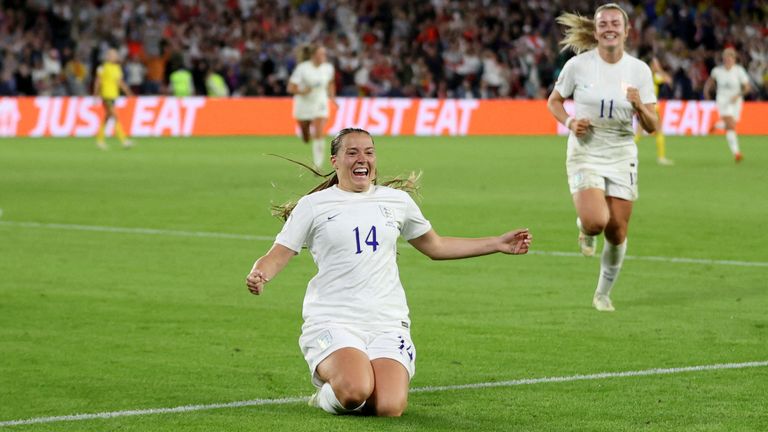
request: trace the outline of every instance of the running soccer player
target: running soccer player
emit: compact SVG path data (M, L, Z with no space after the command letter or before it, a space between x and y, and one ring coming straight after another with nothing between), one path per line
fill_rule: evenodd
M335 102L334 68L327 60L326 51L324 47L317 45L305 45L300 48L297 57L299 62L289 78L287 89L288 93L293 95L293 114L301 130L302 140L306 143L312 142L313 161L316 168L321 168L324 161L325 149L324 134L325 125L329 116L329 101Z
M592 257L596 251L597 236L604 232L605 240L601 260L601 268L592 304L599 311L615 311L610 295L621 269L626 252L628 227L634 201L638 196L638 158L632 125L635 114L646 133L654 133L658 128L652 74L648 65L623 51L629 31L629 20L625 11L616 3L608 3L597 8L592 19L569 13L560 14L557 21L567 27L562 45L566 48L573 48L578 54L566 63L548 100L548 108L554 117L570 130L566 162L568 181L577 215L581 253ZM574 98L575 113L572 118L564 109L565 98Z
M712 71L704 86L704 96L710 98L712 87L716 85L716 104L720 118L726 130L725 135L729 148L736 163L741 162L743 156L740 150L736 130L736 125L740 118L743 102L743 97L751 91L748 75L743 67L736 63L737 55L735 49L728 47L723 52L723 65L716 66Z

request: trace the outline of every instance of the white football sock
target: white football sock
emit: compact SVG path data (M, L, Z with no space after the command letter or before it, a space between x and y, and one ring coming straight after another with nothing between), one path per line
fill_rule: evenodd
M733 130L727 130L725 135L729 147L733 155L739 153L739 147L737 133Z
M626 251L627 243L627 239L620 245L612 245L606 238L601 258L601 263L600 274L595 295L604 295L609 296L614 284L618 277L621 269Z
M312 141L313 160L316 168L322 168L325 152L325 142L323 138L317 138Z
M325 382L317 394L317 402L319 407L325 411L332 414L345 414L355 412L359 412L365 404L365 401L358 407L354 409L346 409L338 400L330 384Z

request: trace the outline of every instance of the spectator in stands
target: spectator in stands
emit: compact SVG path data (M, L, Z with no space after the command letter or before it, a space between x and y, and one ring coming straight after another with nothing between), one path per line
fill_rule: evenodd
M205 80L207 95L211 97L225 97L229 96L229 89L224 79L213 67L209 68L208 69Z
M195 94L193 80L191 72L184 66L181 56L176 56L170 63L172 72L169 77L169 86L170 94L176 97L187 97Z
M481 51L489 50L496 54L499 65L508 71L509 97L539 98L547 95L564 60L558 53L555 13L566 8L587 13L587 3L558 0L528 4L520 0L487 0L480 9L471 2L402 2L382 0L373 5L367 0L332 2L208 2L206 8L181 0L148 3L138 0L77 1L77 9L69 2L26 2L26 6L0 6L0 40L17 62L10 70L15 77L22 64L33 69L36 58L46 57L45 69L64 67L69 59L64 48L78 42L78 49L88 52L102 40L138 56L147 70L142 83L144 94L163 94L168 81L166 67L169 49L184 53L185 64L222 62L220 71L233 95L250 94L284 96L289 72L294 66L291 50L305 41L324 40L341 75L339 93L345 95L395 93L415 95L407 59L424 58L436 91L420 93L456 95L468 75L476 93L482 85ZM658 55L673 78L673 97L702 99L703 84L714 65L718 51L730 43L745 54L743 63L751 76L756 98L766 99L765 79L768 69L765 58L766 12L759 2L739 2L727 8L718 2L703 3L692 9L683 3L650 1L630 11L630 20L638 31L630 31L627 50L636 56ZM363 70L358 78L367 78L358 90L353 79L361 68L371 70L364 59L373 59L375 53L390 55L401 89L390 89L391 80L368 79ZM100 51L85 63L91 80L100 60ZM205 92L202 73L194 83L199 94ZM461 76L457 71L465 54L469 55ZM46 82L40 82L45 93L52 91ZM251 85L254 76L261 84ZM50 50L59 51L57 60ZM126 79L135 77L126 70Z

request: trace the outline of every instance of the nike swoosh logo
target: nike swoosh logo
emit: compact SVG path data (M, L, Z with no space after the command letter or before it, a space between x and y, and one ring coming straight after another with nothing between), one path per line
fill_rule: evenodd
M339 212L338 214L336 214L332 216L328 216L327 219L328 221L332 220L340 214Z

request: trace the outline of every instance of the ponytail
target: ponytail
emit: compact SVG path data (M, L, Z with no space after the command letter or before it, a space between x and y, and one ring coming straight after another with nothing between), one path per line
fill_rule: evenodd
M296 55L297 63L300 63L309 60L319 47L319 45L313 44L305 44L299 46L296 50Z
M595 25L593 20L575 13L570 13L566 12L556 18L556 22L566 27L564 31L565 35L563 39L559 44L563 46L562 52L570 48L577 54L597 47L597 41L594 36Z
M617 3L607 3L597 8L592 19L582 16L577 13L564 13L556 18L556 22L566 27L564 39L559 44L563 46L561 52L570 48L577 54L594 48L599 44L594 35L595 29L595 17L604 10L608 9L612 9L620 11L623 17L626 32L629 28L629 18L627 13Z

